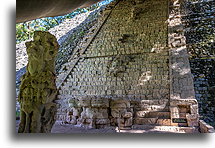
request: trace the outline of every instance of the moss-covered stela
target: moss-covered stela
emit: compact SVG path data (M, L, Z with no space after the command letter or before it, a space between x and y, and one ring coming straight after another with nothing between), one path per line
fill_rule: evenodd
M27 67L27 72L23 75L22 80L20 87L19 101L21 106L21 120L18 132L21 133L43 133L50 132L53 125L55 121L56 105L54 101L56 98L57 93L57 89L55 83L55 58L58 52L59 46L55 37L47 32L37 31L34 35L34 41L26 42L27 52L29 59Z

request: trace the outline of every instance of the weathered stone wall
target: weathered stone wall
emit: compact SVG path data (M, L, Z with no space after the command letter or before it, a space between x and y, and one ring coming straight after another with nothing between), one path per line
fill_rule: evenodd
M190 60L191 63L192 73L194 77L194 83L195 91L196 95L195 96L199 103L199 106L200 118L211 125L215 126L214 124L215 118L214 119L215 111L214 107L215 101L215 60L213 59L194 59Z
M103 8L104 7L102 7L97 10L91 11L93 12L87 12L90 14L83 13L87 16L76 16L85 20L81 23L73 21L68 23L68 26L72 26L71 23L77 23L73 26L77 25L76 27L72 29L68 32L59 38L58 42L60 46L58 54L56 60L56 73L57 71L57 74L60 69L61 65L62 65L69 61L70 55L72 55L76 47L84 37L89 31L89 29L96 25L98 22L98 17ZM58 30L59 30L62 28L58 29L55 33L54 30L55 28L51 29L50 28L50 32L59 36L58 34L60 34ZM64 24L61 26L65 27ZM84 14L79 14L82 15Z
M180 11L180 2L164 0L160 1L146 0L147 1L128 0L112 3L103 13L104 20L101 17L101 22L94 32L89 42L78 47L77 52L70 58L70 62L61 69L61 74L59 75L57 84L60 88L59 101L60 106L58 114L58 118L61 123L68 123L82 125L86 125L89 127L104 127L112 125L122 128L131 128L132 125L157 125L190 126L195 130L198 125L198 104L195 98L193 83L190 68Z
M102 57L88 58L78 63L73 72L69 75L69 79L67 79L67 84L64 85L64 87L70 88L67 93L70 95L79 96L92 95L107 96L111 97L115 96L126 97L139 100L144 99L168 99L169 90L168 83L168 72L167 57L163 56L159 56L137 55L121 55L110 57Z
M183 14L184 12L183 22L186 31L185 34L187 41L187 45L190 58L191 71L193 75L194 80L195 94L196 99L198 100L199 106L200 119L201 119L213 126L215 126L215 109L214 105L215 95L215 40L215 15L214 17L215 9L215 0L210 0L200 1L196 0L195 2L184 1L183 6L184 4L184 9L182 9Z
M66 80L61 87L59 98L61 99L60 103L61 107L58 114L59 118L64 121L69 121L66 119L76 119L76 123L84 118L84 113L87 108L89 114L93 107L91 103L91 99L103 100L107 99L109 103L113 102L115 100L120 102L119 99L127 100L127 105L117 110L118 116L112 115L114 106L105 106L107 117L102 117L105 119L116 120L122 112L122 118L127 117L128 121L122 121L123 125L126 122L131 122L126 124L132 126L132 120L133 114L137 111L144 111L138 116L141 118L145 117L146 111L156 111L160 110L167 111L165 117L170 118L168 113L169 99L169 52L167 46L167 30L168 2L167 0L155 1L151 0L143 1L138 1L128 0L126 1L120 1L116 6L112 6L106 9L103 13L103 17L106 17L110 12L110 15L95 37L93 41L86 50L86 52L77 56L80 58L76 65L73 67ZM135 101L139 102L142 101L142 107L134 107ZM83 99L89 101L89 105L84 105L79 102ZM70 106L75 99L78 105L75 109ZM147 121L143 119L138 119L134 121L140 124ZM156 118L147 123L164 122L162 121L158 121ZM81 121L93 125L90 117L86 117L91 121ZM78 116L73 116L74 111L80 110ZM118 121L107 121L107 124L118 123ZM76 62L77 55L72 61ZM136 108L135 112L131 109ZM167 122L170 123L169 118Z
M66 88L70 88L68 93L71 95L93 95L128 96L139 99L159 99L166 96L168 99L168 49L166 48L167 36L167 28L165 23L167 10L167 1L161 2L147 1L142 4L136 5L135 6L145 10L139 13L138 19L131 18L132 12L129 8L135 8L130 1L123 1L118 4L107 21L98 34L86 52L86 54L80 55L84 57L84 59L76 65L70 75L70 77L64 85ZM150 17L149 12L144 9L146 7L150 12L150 14L154 12L153 17Z
M203 133L214 133L215 131L213 127L207 124L207 123L202 120L200 120L199 124L200 132Z
M168 36L169 40L168 40L170 55L169 69L170 71L170 103L171 121L174 126L174 120L182 119L186 123L186 120L188 126L197 127L198 127L199 123L198 122L199 118L198 109L198 103L196 99L195 100L195 95L192 76L190 68L189 59L188 60L189 57L187 51L186 40L184 31L184 27L182 23L182 15L180 11L180 10L182 6L180 0L173 0L175 1L170 1L169 7L170 7L169 11L168 28ZM182 126L186 126L186 124L182 123ZM175 125L181 125L176 122Z

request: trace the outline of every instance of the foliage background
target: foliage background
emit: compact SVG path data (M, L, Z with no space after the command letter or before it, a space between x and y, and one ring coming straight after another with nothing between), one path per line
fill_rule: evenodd
M31 39L33 37L34 31L46 31L58 25L64 21L65 19L69 19L72 18L77 15L83 13L90 11L91 11L98 8L103 5L105 5L109 3L114 0L104 0L104 1L97 3L89 7L85 8L79 8L72 12L68 14L63 16L49 17L38 19L37 19L30 21L25 22L16 24L16 44L17 44L23 41Z

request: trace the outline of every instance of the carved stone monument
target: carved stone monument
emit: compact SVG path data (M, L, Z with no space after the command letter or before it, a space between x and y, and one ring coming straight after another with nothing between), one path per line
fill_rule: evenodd
M21 107L21 119L18 132L21 133L45 133L50 132L51 128L55 121L55 116L57 109L56 103L54 103L57 93L57 89L55 83L56 76L55 75L55 58L57 54L59 46L55 37L47 32L37 31L34 35L34 41L26 42L27 52L29 59L27 67L27 72L23 75L22 80L20 87L20 93L18 99L20 103Z

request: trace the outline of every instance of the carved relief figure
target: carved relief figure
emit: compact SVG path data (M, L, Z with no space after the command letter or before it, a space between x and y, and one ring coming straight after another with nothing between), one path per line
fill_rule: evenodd
M26 42L27 51L29 58L27 68L27 72L23 75L22 80L20 87L20 93L18 99L20 103L21 109L21 120L18 132L21 133L31 133L46 132L50 132L51 128L55 121L56 105L53 101L56 99L57 89L55 83L55 58L57 54L59 46L55 37L47 32L43 32L39 31L34 33L34 41Z

